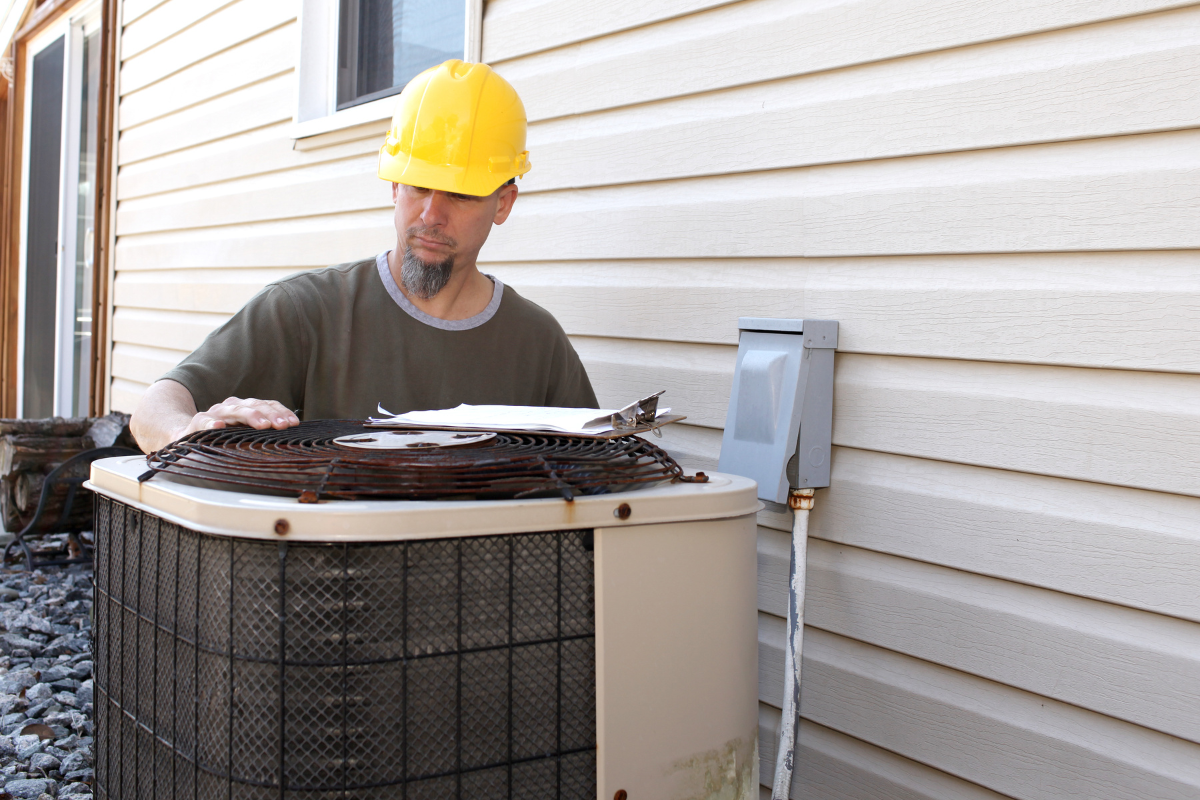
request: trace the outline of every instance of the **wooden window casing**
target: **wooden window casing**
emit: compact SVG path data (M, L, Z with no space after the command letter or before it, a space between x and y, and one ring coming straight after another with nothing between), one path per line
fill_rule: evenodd
M22 133L27 103L24 91L27 49L30 39L77 6L77 0L43 0L32 7L7 52L13 71L12 82L4 81L0 93L0 283L0 417L16 417L19 404L18 397L20 269L24 232L21 228L22 198L27 189L21 182L24 154ZM119 0L103 0L101 7L101 52L97 155L97 186L94 210L91 373L88 402L90 415L104 414L107 404L109 334L111 309L109 300L113 201L111 190L114 176L114 141L112 136L115 108L115 60Z

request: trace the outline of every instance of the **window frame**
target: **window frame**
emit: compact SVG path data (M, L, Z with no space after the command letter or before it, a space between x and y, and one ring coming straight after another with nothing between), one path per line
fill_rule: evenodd
M84 30L101 30L102 0L81 0L28 38L22 49L22 118L19 132L22 156L20 161L18 235L16 288L15 373L15 417L25 417L24 400L26 335L25 331L28 252L31 116L28 109L32 99L33 59L61 36L64 40L62 130L59 155L58 242L55 301L53 414L65 417L76 416L70 402L63 406L64 393L61 384L71 365L65 364L63 332L68 321L64 317L64 275L74 267L76 237L74 226L77 209L77 162L71 159L71 146L78 147L78 115L75 108L78 98L72 96L79 88L74 69L79 59L78 44ZM94 354L88 354L90 370L95 368ZM93 352L96 346L96 326L93 318ZM74 300L73 271L69 299ZM73 323L74 305L70 311Z
M300 42L299 49L296 112L289 134L299 149L321 145L324 138L343 142L342 136L325 137L321 136L369 125L370 135L376 134L377 122L390 119L395 107L395 93L337 110L338 46L339 0L302 0L300 15ZM481 59L484 0L463 0L465 8L464 43L464 61L477 61Z

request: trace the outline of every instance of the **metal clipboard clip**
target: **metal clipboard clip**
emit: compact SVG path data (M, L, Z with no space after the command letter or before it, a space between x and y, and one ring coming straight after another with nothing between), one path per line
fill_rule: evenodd
M666 390L661 390L656 393L630 404L619 410L611 416L611 423L614 430L626 430L653 423L657 417L658 398L664 394ZM656 435L662 437L657 427L654 431Z

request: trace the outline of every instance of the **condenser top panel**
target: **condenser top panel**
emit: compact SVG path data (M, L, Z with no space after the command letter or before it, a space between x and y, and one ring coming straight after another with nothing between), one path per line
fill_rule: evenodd
M739 476L710 473L706 483L664 483L633 491L576 497L572 503L559 498L495 500L416 501L404 500L334 500L303 504L295 498L246 493L186 483L161 476L142 483L137 479L147 470L144 456L127 456L94 461L87 488L190 529L213 534L282 541L331 542L388 541L572 529L603 528L738 517L756 513L759 508L753 481Z

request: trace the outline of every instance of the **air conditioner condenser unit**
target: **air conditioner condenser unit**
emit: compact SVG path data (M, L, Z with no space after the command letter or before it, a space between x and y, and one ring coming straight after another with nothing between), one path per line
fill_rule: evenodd
M422 500L342 499L314 502L167 476L145 481L144 457L96 461L89 486L96 494L96 795L105 798L513 798L746 799L758 797L755 485L747 478L716 474L704 482L659 482L637 490L562 498Z

